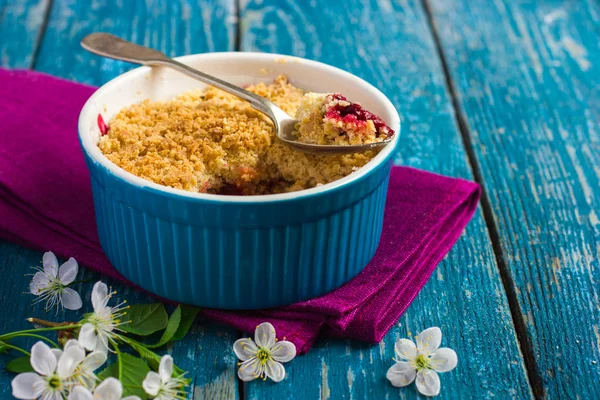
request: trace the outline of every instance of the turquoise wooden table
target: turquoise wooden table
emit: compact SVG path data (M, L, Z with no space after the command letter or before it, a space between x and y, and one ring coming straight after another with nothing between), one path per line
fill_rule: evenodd
M287 365L288 377L280 384L258 381L245 384L237 380L232 343L244 333L198 318L187 338L166 349L190 373L193 398L308 399L419 398L414 385L401 389L390 386L384 374L392 364L394 342L435 324L443 329L444 343L458 352L459 366L443 376L440 398L600 399L600 39L600 5L597 1L516 0L348 0L344 1L206 0L155 1L151 0L80 1L68 0L0 0L0 62L3 67L29 68L98 86L131 67L125 64L92 56L79 48L79 40L92 31L107 31L173 55L230 50L276 52L310 58L343 68L371 82L390 97L402 115L404 132L395 163L478 181L484 189L481 206L466 231L403 317L379 345L323 338L312 351ZM24 276L29 266L40 265L41 253L6 242L0 244L1 330L24 329L26 316L44 316L42 305L31 306L31 297L24 295L30 277ZM112 281L120 296L132 302L150 300L144 295ZM0 372L0 398L10 398L10 373ZM90 297L91 284L76 287L86 299ZM82 279L102 278L86 270ZM68 319L70 314L61 312L56 319Z

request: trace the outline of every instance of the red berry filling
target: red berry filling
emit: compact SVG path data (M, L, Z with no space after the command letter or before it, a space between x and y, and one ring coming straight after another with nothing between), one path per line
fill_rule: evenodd
M105 123L101 114L98 114L97 120L97 124L99 128L101 135L102 136L106 135L108 132L110 128Z
M373 122L376 130L377 136L384 135L390 137L394 135L394 131L386 125L384 121L378 116L367 110L357 103L351 103L348 105L344 105L338 104L328 107L326 111L325 118L340 120L344 123L353 123L357 125L361 125L365 123L369 120ZM339 101L348 102L348 100L342 95L338 93L330 94L329 96L332 101L336 100Z

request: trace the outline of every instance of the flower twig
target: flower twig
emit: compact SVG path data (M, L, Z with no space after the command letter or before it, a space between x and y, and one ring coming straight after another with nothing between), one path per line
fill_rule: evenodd
M5 342L2 342L2 347L4 347L18 351L26 355L26 356L30 356L30 353L23 349L17 346L15 346Z
M18 331L0 335L0 341L7 340L17 336L22 336L22 334L34 333L39 332L45 332L63 330L67 330L80 328L82 326L79 324L75 324L73 325L69 325L53 327L33 329Z
M62 326L71 325L75 323L73 322L63 322L59 323L45 320L31 317L26 319L28 320L27 321L32 323L34 324L51 327L58 327Z
M32 337L40 339L45 341L52 345L52 346L56 348L60 348L58 344L52 340L48 338L41 335L40 335L28 333L24 334L16 334L11 337Z

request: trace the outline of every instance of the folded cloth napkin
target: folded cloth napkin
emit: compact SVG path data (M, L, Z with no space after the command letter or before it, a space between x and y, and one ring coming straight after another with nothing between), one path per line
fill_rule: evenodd
M381 243L372 261L358 276L343 286L321 297L279 308L254 311L203 310L204 315L251 333L259 323L269 321L274 325L279 336L294 342L300 352L308 351L320 333L374 342L380 341L416 296L440 261L458 238L475 211L480 195L479 185L468 181L445 177L406 167L393 167L391 174ZM110 264L99 245L96 229L89 177L77 139L77 122L79 110L95 88L30 71L12 71L0 69L0 237L27 246L43 250L50 250L63 257L74 257L83 265L113 278L127 282Z

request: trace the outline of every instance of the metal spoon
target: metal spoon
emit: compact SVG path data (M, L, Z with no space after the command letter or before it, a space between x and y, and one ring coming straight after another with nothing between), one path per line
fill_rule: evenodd
M101 56L143 65L150 66L164 66L172 68L189 76L248 101L252 107L268 116L274 124L277 138L286 144L301 151L316 154L344 154L355 153L382 147L391 141L391 137L382 142L357 145L320 145L299 142L294 132L298 121L292 118L284 111L270 101L249 91L197 70L170 58L159 51L132 43L108 33L92 33L84 38L81 42L82 48Z

